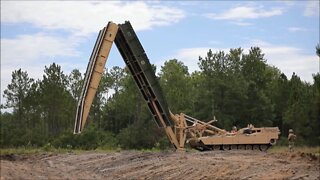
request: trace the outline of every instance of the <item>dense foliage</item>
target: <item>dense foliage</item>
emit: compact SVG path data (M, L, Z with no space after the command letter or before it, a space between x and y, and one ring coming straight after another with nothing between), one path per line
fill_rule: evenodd
M54 63L45 68L42 80L35 80L29 77L28 73L19 69L12 72L12 81L4 91L5 103L0 106L8 111L1 113L1 138L0 143L1 147L34 146L38 147L49 146L68 148L94 149L98 147L105 148L115 148L136 149L157 147L158 148L167 148L169 144L163 131L156 126L128 70L118 67L114 67L104 73L90 113L87 126L81 135L72 135L77 101L81 91L84 76L76 68L68 75L64 73L59 65ZM275 67L268 65L260 48L252 47L247 55L241 48L232 49L228 52L221 51L215 52L209 50L206 57L199 57L198 64L200 70L190 74L186 65L176 59L166 61L159 71L158 77L170 109L175 113L184 113L205 121L211 120L214 116L218 119L217 126L230 130L232 126L244 127L249 123L259 126L278 126L281 131L281 136L287 137L289 127L294 129L300 145L319 145L320 139L320 73L313 75L313 83L303 82L295 72L288 78ZM319 57L319 47L317 53Z

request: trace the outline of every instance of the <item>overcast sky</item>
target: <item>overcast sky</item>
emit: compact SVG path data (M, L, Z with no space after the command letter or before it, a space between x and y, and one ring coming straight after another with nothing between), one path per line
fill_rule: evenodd
M247 52L252 45L261 47L268 64L275 65L290 78L293 72L299 75L302 80L312 83L312 74L319 71L319 59L315 53L315 47L319 42L319 1L312 1L179 1L171 1L167 2L155 1L136 1L130 2L106 1L102 2L84 1L1 1L1 97L11 79L11 72L20 68L28 72L29 76L35 79L42 79L44 67L55 62L60 65L65 73L70 73L72 69L78 69L84 73L99 30L110 21L123 24L125 20L130 20L151 62L159 67L167 60L176 58L188 66L190 72L198 69L197 63L199 55L204 57L209 48L215 51L241 47ZM124 63L114 45L105 68L109 68L116 65L124 67Z

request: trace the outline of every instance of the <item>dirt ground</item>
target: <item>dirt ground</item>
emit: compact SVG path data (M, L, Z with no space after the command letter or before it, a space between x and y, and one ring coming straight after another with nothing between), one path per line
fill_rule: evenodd
M294 179L320 179L320 165L319 158L311 154L299 152L288 153L290 152L273 153L254 151L247 151L221 151L199 152L185 152L181 153L175 152L147 152L133 151L111 152L103 152L66 153L62 154L52 153L43 153L28 155L1 155L1 180L4 179L193 179Z

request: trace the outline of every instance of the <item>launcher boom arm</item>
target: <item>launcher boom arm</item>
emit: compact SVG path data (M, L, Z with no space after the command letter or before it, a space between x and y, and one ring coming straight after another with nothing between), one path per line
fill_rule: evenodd
M176 149L184 149L179 142L172 127L172 121L170 117L170 113L160 87L148 58L133 29L129 21L127 21L123 24L117 24L109 22L107 26L100 31L90 58L85 76L84 84L78 104L77 109L74 132L76 134L81 133L87 120L89 112L101 78L112 44L115 43L131 74L143 97L146 102L151 113L158 126L164 129L170 141Z

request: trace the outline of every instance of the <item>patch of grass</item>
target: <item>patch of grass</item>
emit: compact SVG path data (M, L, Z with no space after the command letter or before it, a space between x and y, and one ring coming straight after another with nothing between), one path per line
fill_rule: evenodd
M55 148L51 146L46 145L46 146L39 148L31 147L27 147L9 148L0 148L0 155L20 154L33 154L50 152L53 153L60 153L58 154L70 153L79 154L87 152L97 152L104 153L117 152L122 151L118 149L104 148L98 148L95 150L91 150L73 149L59 148Z
M102 153L109 153L116 152L120 152L121 150L114 149L110 148L112 149L106 148L102 148L98 147L97 149L91 151ZM80 150L79 153L81 152Z
M22 147L18 148L10 148L0 149L0 155L15 154L32 154L44 152L42 149L38 148L27 148Z
M294 148L295 153L296 152L299 152L310 153L318 155L320 154L320 146L314 147L302 146L298 146ZM289 148L286 146L274 146L272 147L267 151L273 153L278 153L289 152Z
M65 153L80 153L85 151L83 150L75 150L59 148L30 148L21 147L17 148L6 148L0 149L0 155L18 154L33 154L49 152L60 153L58 154Z
M137 151L148 152L160 152L161 150L157 148L154 148L150 149L143 149Z

